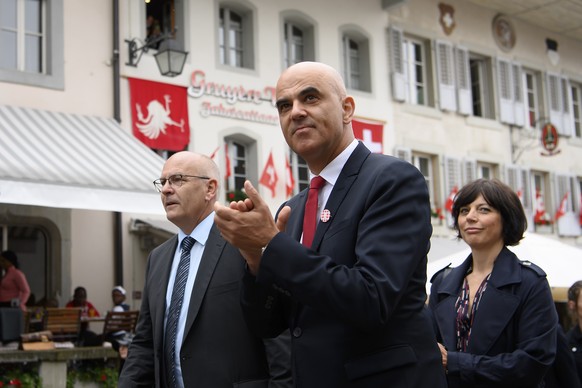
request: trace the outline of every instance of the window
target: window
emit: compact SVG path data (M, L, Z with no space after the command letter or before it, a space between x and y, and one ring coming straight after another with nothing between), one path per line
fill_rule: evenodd
M429 155L423 154L418 154L412 153L412 164L421 172L425 179L429 192L432 207L440 207L437 205L438 200L435 196L435 178L433 168L433 157Z
M572 136L573 122L570 113L571 104L569 91L570 87L568 79L560 76L560 75L548 73L546 75L548 96L549 114L550 121L556 128L559 134L565 136Z
M371 91L370 69L369 58L369 47L368 40L361 34L356 32L344 33L342 39L344 80L346 81L346 86L350 89L365 91Z
M184 2L179 0L156 0L146 2L146 40L152 40L164 34L172 34L173 38L178 42L181 47L185 47L185 38L184 17L185 13L184 6ZM159 46L159 43L153 47Z
M521 127L525 124L525 116L523 100L524 96L521 64L513 63L502 59L498 59L497 64L497 79L499 87L499 118L501 122L508 124L514 124Z
M296 11L288 11L283 16L283 63L285 68L297 63L304 61L315 61L315 37L314 28L315 22L305 15Z
M225 176L225 192L231 192L243 190L245 180L258 181L257 155L256 142L255 140L245 135L238 133L225 138L226 148L226 152L224 172Z
M64 89L63 46L63 38L62 23L55 22L63 19L63 0L10 0L8 1L0 1L0 46L2 50L0 57L0 81L4 81L57 89ZM56 21L51 23L46 21Z
M409 37L405 37L403 43L404 74L406 81L406 101L413 104L422 105L431 105L429 90L428 74L430 73L428 66L430 62L427 53L427 42Z
M582 138L582 85L578 84L572 84L571 87L572 113L573 111L573 136L577 138Z
M309 175L309 171L306 161L298 155L291 150L289 150L289 157L291 165L292 172L295 179L294 193L301 191L309 187L310 183Z
M253 69L254 65L252 21L252 11L242 8L233 9L221 6L219 10L219 30L218 34L219 54L219 59L221 64L235 67Z
M539 94L541 89L540 86L540 74L531 70L524 69L523 73L525 89L525 99L524 99L526 111L526 125L530 128L535 128L541 115L540 109Z
M496 176L495 171L495 166L491 164L487 163L478 162L477 165L477 178L490 179L494 178Z
M472 97L472 115L485 118L492 118L491 90L490 85L490 66L489 61L485 58L477 56L471 56L469 60L471 93Z

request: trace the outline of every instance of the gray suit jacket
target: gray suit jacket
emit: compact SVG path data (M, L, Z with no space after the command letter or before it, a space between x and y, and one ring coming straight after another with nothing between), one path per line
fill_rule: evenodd
M237 249L228 244L221 236L217 228L213 224L199 267L192 292L180 357L185 387L210 387L214 388L251 387L269 387L269 369L264 345L261 339L251 334L244 321L240 305L240 281L244 271L244 261ZM166 387L166 375L163 350L164 330L165 298L172 260L179 239L175 236L151 252L148 261L142 304L135 337L129 348L129 354L119 379L119 387L155 386ZM276 343L274 349L283 354L283 361L288 350ZM282 379L288 378L290 373L280 372Z

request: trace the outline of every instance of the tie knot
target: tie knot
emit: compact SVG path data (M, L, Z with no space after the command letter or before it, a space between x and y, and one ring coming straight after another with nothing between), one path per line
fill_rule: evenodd
M189 236L186 236L182 241L181 246L183 250L185 250L190 251L193 246L195 242L195 239Z
M315 176L315 177L311 179L310 185L310 189L314 189L318 190L326 183L325 179L320 176Z

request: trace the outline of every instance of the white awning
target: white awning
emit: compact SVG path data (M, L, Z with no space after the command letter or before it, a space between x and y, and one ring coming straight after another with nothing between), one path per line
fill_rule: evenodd
M34 109L0 105L0 203L31 205L62 208L74 208L152 214L164 214L159 195L151 182L160 174L164 160L132 136L112 119L52 112Z

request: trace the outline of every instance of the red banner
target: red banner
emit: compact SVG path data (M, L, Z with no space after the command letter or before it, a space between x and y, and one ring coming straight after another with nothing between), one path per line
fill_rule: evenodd
M186 88L178 86L133 78L129 78L130 93L131 97L132 127L134 136L150 148L163 150L178 151L186 149L190 140L190 134L188 114L187 95Z
M359 119L352 119L352 124L354 135L357 139L362 141L372 152L377 153L383 153L383 124L378 122L367 121Z
M270 189L273 197L275 197L276 191L275 189L278 179L277 173L274 164L272 152L269 155L268 159L263 171L259 182L263 185Z

